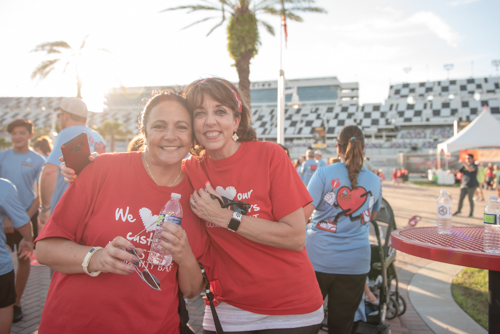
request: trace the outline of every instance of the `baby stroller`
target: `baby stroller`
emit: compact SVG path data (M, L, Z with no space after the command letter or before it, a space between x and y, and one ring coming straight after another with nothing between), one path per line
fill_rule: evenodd
M382 199L381 207L374 221L371 221L375 236L376 244L371 244L371 269L368 274L369 284L370 288L374 294L378 295L378 305L376 305L366 302L367 316L367 322L360 322L356 331L357 334L390 334L391 330L389 325L385 323L385 319L392 319L405 313L406 309L406 301L399 295L397 274L394 263L396 258L396 250L391 247L390 242L390 233L396 229L394 214L390 205L385 199ZM325 320L322 324L322 329L327 329L327 311L325 308Z

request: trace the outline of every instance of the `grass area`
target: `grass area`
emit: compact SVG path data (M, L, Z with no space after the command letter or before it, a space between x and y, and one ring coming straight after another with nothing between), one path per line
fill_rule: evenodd
M469 268L465 268L453 279L452 286L452 294L457 304L479 324L487 330L488 328L488 270Z
M411 183L419 186L438 187L442 188L445 187L455 187L455 188L460 186L460 184L446 185L437 184L433 182L430 182L426 180L414 180L409 182L411 182Z

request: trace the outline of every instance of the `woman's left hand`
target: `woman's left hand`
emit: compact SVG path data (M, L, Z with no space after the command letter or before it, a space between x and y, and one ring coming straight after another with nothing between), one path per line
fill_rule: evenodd
M180 266L187 261L191 261L194 255L188 241L187 235L184 229L179 225L172 223L167 222L163 224L163 228L167 231L161 231L161 236L163 240L160 241L160 245L171 253L173 260ZM168 240L169 242L164 241Z
M190 201L190 205L193 212L200 218L204 220L215 224L221 227L227 228L227 226L232 216L232 211L227 210L221 208L218 200L212 199L211 194L220 198L220 196L212 187L208 181L205 189L195 190L192 195Z

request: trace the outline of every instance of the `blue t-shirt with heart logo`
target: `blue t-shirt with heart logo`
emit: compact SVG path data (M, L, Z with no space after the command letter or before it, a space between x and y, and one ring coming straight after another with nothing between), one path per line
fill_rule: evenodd
M379 212L382 195L382 189L380 179L374 173L363 167L358 175L356 187L352 188L345 163L336 163L318 169L310 181L307 188L313 199L312 204L316 209L312 223L308 228L305 247L315 270L319 272L333 274L348 274L353 275L369 273L370 268L369 222L373 212Z

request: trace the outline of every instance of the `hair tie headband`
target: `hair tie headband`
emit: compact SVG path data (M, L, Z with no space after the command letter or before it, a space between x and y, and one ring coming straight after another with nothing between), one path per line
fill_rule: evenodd
M353 137L350 138L351 141L356 139L357 138L353 136Z
M233 90L231 86L226 82L222 80L218 79L208 78L206 78L201 80L196 84L200 84L205 82L209 80L215 80L220 82L226 85L231 91L236 100L238 105L238 109L241 114L242 110L242 102L235 90Z

